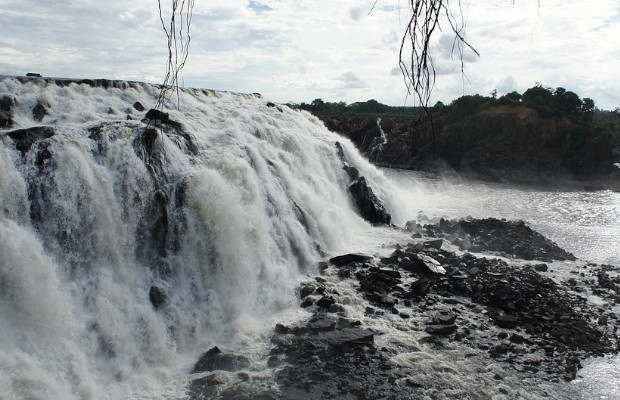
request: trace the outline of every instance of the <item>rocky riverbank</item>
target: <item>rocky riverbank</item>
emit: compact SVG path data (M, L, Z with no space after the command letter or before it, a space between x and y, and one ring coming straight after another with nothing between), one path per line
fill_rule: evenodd
M585 358L618 352L617 314L613 311L620 302L620 280L614 267L574 262L574 257L519 221L469 219L422 226L413 222L406 227L412 234L411 243L396 248L387 258L355 253L335 257L321 265L321 275L299 287L300 306L310 312L310 319L293 327L277 324L266 366L271 372L268 384L257 385L234 354L218 355L223 361L228 357L227 371L239 371L240 384L224 384L212 378L216 372L210 371L192 384L194 399L209 398L317 399L436 398L484 399L497 398L580 398L564 383L574 380ZM587 301L592 295L598 298L597 304ZM563 274L555 274L554 269L564 269ZM202 357L213 357L214 350Z

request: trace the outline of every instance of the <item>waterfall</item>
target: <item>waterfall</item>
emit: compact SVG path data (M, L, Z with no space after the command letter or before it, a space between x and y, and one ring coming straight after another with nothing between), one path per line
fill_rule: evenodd
M386 179L359 155L351 143L330 132L312 115L268 102L260 96L190 89L181 90L178 110L175 101L163 119L145 119L144 106L155 104L158 88L148 83L28 79L0 78L0 95L10 107L10 122L0 133L0 352L0 399L29 398L95 399L130 397L136 385L143 394L154 389L153 398L161 398L167 381L186 371L197 354L213 344L242 348L273 325L273 315L296 306L294 287L304 275L314 274L317 262L346 248L371 227L357 215L347 190L349 181L335 143L340 141L347 159L373 184L376 194L392 214L398 217Z

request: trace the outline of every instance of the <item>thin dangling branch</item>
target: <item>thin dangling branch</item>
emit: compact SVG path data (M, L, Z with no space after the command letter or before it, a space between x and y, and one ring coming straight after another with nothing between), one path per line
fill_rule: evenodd
M177 94L177 109L179 106L179 81L181 78L181 73L186 63L189 53L189 47L191 40L190 29L193 15L193 11L195 0L172 0L170 22L167 24L164 19L161 0L158 1L160 21L167 38L168 51L168 55L165 78L161 87L156 106L155 108L161 111L173 92Z
M436 74L431 48L431 37L438 28L441 32L440 20L444 17L455 36L452 51L456 50L461 61L461 72L464 73L463 53L466 47L479 56L475 48L466 41L463 33L465 22L462 11L461 1L457 0L459 13L461 17L459 21L453 12L449 0L409 0L409 10L411 14L402 37L399 55L399 65L409 94L415 94L421 106L427 109L431 94L435 86Z

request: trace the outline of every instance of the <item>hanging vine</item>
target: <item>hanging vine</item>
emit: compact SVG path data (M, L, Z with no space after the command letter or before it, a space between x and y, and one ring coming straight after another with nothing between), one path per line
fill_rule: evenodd
M191 39L190 31L195 0L171 0L171 11L169 24L165 21L162 6L162 0L158 0L159 14L161 23L167 38L168 51L168 55L165 78L161 87L156 106L156 109L162 111L165 103L169 100L173 93L176 93L177 99L177 108L179 105L179 82L181 78L181 73L188 58Z
M463 51L469 49L479 56L479 52L464 39L465 19L462 12L461 0L457 0L458 13L453 13L453 6L450 0L409 0L409 18L401 42L399 53L399 65L409 94L414 93L421 106L427 109L431 94L435 86L436 74L431 47L431 37L437 30L441 31L440 21L445 21L454 35L452 51L457 53L461 63L461 73L464 73Z

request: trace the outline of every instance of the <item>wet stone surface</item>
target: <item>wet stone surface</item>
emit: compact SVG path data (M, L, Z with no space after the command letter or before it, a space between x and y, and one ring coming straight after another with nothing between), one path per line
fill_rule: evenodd
M597 306L587 302L587 296L593 294L611 304L620 303L620 279L614 274L616 267L591 264L573 264L575 278L559 280L546 275L550 269L543 261L571 258L565 252L519 222L478 220L470 220L466 229L451 237L435 233L453 231L453 225L448 229L436 225L423 227L424 233L414 235L416 242L396 248L390 256L378 259L361 254L345 255L333 258L320 276L299 286L300 305L314 315L308 321L296 326L276 325L267 364L273 371L272 381L266 389L256 390L251 385L218 391L220 398L309 399L392 399L433 397L439 393L453 393L459 398L478 399L491 397L489 391L499 398L514 398L520 392L513 385L539 390L531 398L547 398L547 393L538 386L574 380L584 358L618 352L617 315L604 306ZM388 346L380 340L382 333L353 318L346 310L351 298L338 292L338 284L348 282L367 305L364 316L389 321L403 331L409 329L420 345L437 353L454 352L472 360L472 365L496 366L498 372L491 376L492 388L464 387L460 382L444 377L439 370L420 375L426 364L394 362L404 354L415 354L421 350L414 342ZM508 238L519 237L520 246L500 246L504 254L536 256L531 264L510 265L505 259L480 257L467 252L447 251L433 236L440 236L450 243L457 238L467 238L474 243L485 243L476 237L489 237L498 232ZM218 385L202 383L194 387L197 393L206 393ZM574 398L549 391L549 398Z

